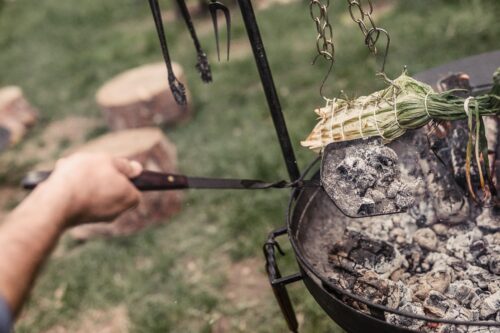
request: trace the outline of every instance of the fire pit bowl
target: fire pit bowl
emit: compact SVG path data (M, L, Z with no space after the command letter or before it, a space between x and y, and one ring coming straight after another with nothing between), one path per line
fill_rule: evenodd
M324 273L328 270L325 266L327 253L324 248L329 243L341 237L349 220L334 205L322 188L305 188L295 190L292 194L287 215L287 226L271 232L264 246L264 251L266 258L266 268L276 297L291 331L297 333L298 327L293 308L286 290L286 285L302 279L306 287L318 303L331 318L340 326L348 332L418 332L411 329L389 323L385 319L385 315L390 313L399 315L402 320L407 319L413 321L417 320L431 329L436 328L435 333L441 325L447 325L455 328L448 332L467 332L468 327L480 328L489 327L485 332L500 332L500 322L479 322L459 320L445 320L401 311L374 303L370 300L352 293L329 280ZM283 278L276 263L275 252L281 250L275 238L287 233L301 272ZM370 313L365 313L346 303L346 300L360 304L366 307ZM316 172L312 178L318 178L320 173Z

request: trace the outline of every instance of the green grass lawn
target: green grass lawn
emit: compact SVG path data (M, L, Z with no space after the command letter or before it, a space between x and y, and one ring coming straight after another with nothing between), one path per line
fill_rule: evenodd
M125 307L131 332L286 332L286 327L275 301L264 283L257 302L228 298L229 270L242 261L257 260L256 274L264 280L261 247L268 232L283 224L288 192L276 190L257 192L215 191L192 191L187 193L183 211L166 224L150 228L134 236L92 241L82 245L65 244L64 255L55 256L48 262L16 327L16 332L42 332L58 326L71 333L93 310L105 312L118 307ZM101 114L94 100L95 91L110 77L129 68L162 59L147 2L135 0L81 1L41 0L8 0L0 4L0 85L15 84L21 86L32 103L41 110L41 121L29 140L35 140L49 122L74 115L98 118ZM191 122L164 131L177 146L181 172L192 175L258 178L273 180L286 178L286 172L251 54L245 52L246 37L238 8L233 9L233 43L242 48L231 62L217 63L211 26L201 18L196 20L202 42L210 56L215 82L209 85L202 84L194 68L195 53L187 31L180 21L166 25L173 58L184 66L196 113ZM455 0L383 1L396 6L376 17L377 23L391 32L392 44L387 67L390 77L399 74L405 64L412 73L461 57L500 48L499 0L456 1ZM314 108L322 104L318 89L327 65L319 61L314 67L310 65L315 49L315 32L306 1L300 1L284 6L277 5L258 12L257 16L299 163L302 168L315 157L298 143L308 134L315 122ZM368 93L382 84L374 75L378 65L368 53L359 30L351 21L344 1L329 1L334 3L331 16L338 59L327 90L335 97L342 88L350 97ZM295 308L301 319L301 332L340 332L315 303L302 284L298 283L290 287ZM288 255L281 263L285 274L297 271L293 256ZM10 165L2 174L19 177L17 167ZM220 328L223 319L227 321L228 331Z

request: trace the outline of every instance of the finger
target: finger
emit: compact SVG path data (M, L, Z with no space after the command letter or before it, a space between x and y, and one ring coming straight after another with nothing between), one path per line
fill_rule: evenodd
M133 163L130 161L126 159L122 158L115 158L114 157L113 162L114 165L117 170L128 178L133 178L137 176L142 170L142 166L137 162Z
M133 189L130 191L129 192L126 201L127 205L129 209L132 208L136 207L139 204L141 196L141 192L139 192L134 186Z
M130 164L133 170L133 175L129 178L133 178L138 176L142 173L143 169L143 166L137 161L130 161Z

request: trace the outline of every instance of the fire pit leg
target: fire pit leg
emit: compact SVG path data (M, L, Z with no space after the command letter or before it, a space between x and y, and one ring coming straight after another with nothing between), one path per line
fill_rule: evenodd
M284 254L275 238L286 233L287 231L286 226L281 228L277 229L270 233L266 242L264 245L263 249L266 260L266 269L272 289L289 328L291 332L298 333L298 324L293 306L290 299L286 286L288 284L301 280L303 276L299 273L294 274L284 277L282 277L276 262L275 249L282 255Z

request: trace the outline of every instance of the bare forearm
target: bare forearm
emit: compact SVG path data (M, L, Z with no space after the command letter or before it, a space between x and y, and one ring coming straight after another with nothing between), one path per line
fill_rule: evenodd
M0 227L0 293L5 299L13 314L17 314L29 290L39 268L56 243L64 228L65 221L68 217L66 212L67 198L58 197L58 191L50 184L45 184L36 190L18 207L14 210Z

